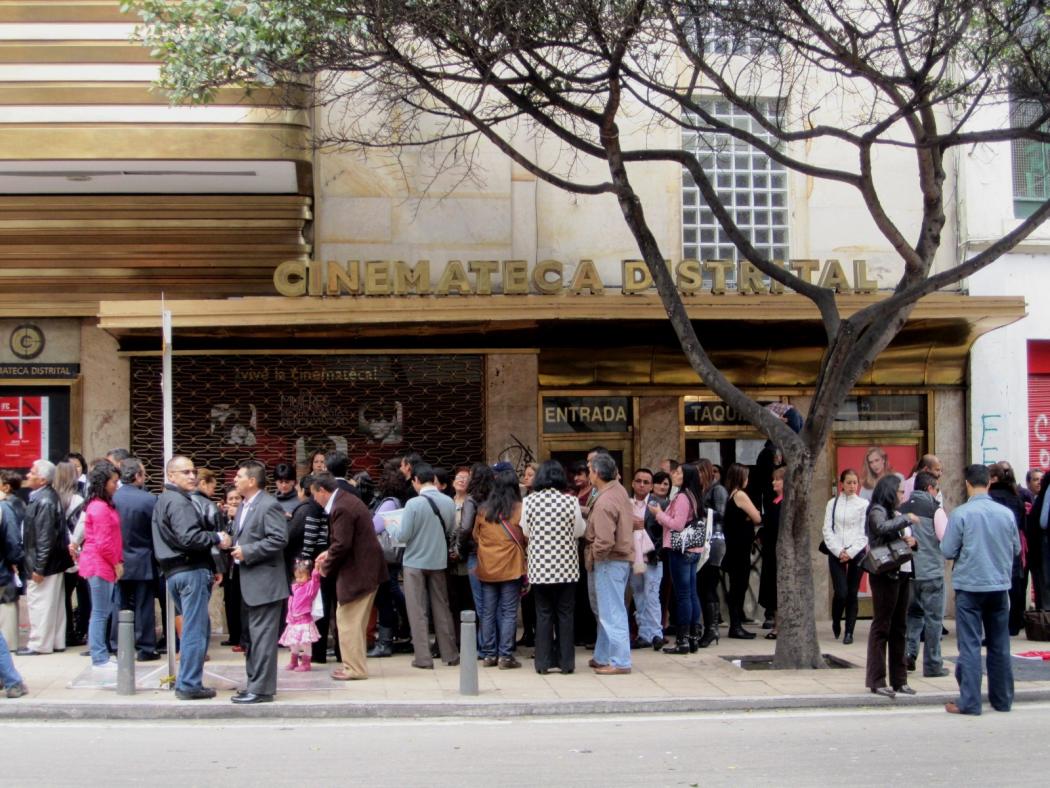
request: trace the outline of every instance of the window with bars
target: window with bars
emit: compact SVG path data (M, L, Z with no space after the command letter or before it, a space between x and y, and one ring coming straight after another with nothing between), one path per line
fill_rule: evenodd
M1041 203L1050 198L1050 144L1029 140L1013 140L1012 145L1012 172L1015 218L1025 218L1033 213ZM1011 107L1012 125L1019 126L1031 124L1045 111L1043 107L1033 102L1014 101Z
M717 190L719 198L740 228L759 252L774 260L788 260L789 254L787 173L784 167L759 150L726 134L701 134L687 129L683 134L683 148L695 156ZM739 261L741 255L719 224L689 172L683 169L683 257L687 259ZM712 97L699 100L704 109L717 118L773 144L775 140L758 125L752 117L721 98ZM758 104L765 117L778 117L778 99L762 99ZM703 126L699 117L687 116L687 126Z

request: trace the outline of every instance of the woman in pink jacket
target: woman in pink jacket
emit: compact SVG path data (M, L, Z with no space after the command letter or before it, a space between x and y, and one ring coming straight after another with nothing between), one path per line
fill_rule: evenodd
M119 516L112 503L112 497L116 489L119 476L117 469L107 461L100 461L93 466L88 475L88 500L85 508L84 539L83 548L79 558L79 572L88 582L91 593L92 608L88 631L88 640L94 673L104 680L110 673L115 679L116 663L110 660L108 645L108 621L113 609L114 586L123 573L122 537Z
M683 553L671 549L671 531L681 531L698 516L703 498L699 473L695 465L685 464L672 471L672 483L680 489L665 512L653 503L649 503L649 509L663 529L662 546L669 559L672 587L675 597L675 612L676 638L675 645L664 648L664 653L675 654L695 653L698 649L701 632L699 598L697 594L697 568L702 552L701 548L693 548Z

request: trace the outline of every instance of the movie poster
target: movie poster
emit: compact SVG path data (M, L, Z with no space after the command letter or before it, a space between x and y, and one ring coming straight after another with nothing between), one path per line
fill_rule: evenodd
M0 397L0 467L15 469L27 469L38 459L48 456L48 398L41 396L24 397L18 396Z

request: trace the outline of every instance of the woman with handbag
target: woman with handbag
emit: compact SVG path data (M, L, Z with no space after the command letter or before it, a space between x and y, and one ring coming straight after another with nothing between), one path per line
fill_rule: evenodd
M671 549L672 532L681 532L698 518L703 497L699 474L695 466L686 463L671 472L672 483L680 489L665 512L656 502L649 503L648 510L663 528L662 548L668 554L672 588L675 596L676 624L676 640L674 645L663 649L664 653L673 654L694 653L699 647L700 633L700 606L697 591L697 567L703 547L693 547L680 551Z
M827 554L833 592L832 613L832 630L836 640L841 632L841 620L845 612L845 631L843 645L852 644L858 606L857 595L863 572L860 563L867 546L866 518L869 502L858 494L860 483L858 474L852 469L845 469L840 475L841 492L827 502L823 528L823 539L821 551Z
M866 685L873 693L893 698L898 692L912 695L916 692L907 684L906 647L906 614L909 601L908 579L895 569L879 573L869 572L869 578L873 602L873 617L869 633L867 653ZM903 540L910 548L915 549L916 539L903 531L919 519L915 514L899 514L896 510L904 498L900 478L891 473L879 480L872 494L866 518L866 529L869 551ZM887 647L889 658L889 678L891 687L886 687L887 671Z
M560 462L549 459L538 468L531 492L522 503L521 527L527 542L528 575L536 613L534 666L537 673L546 675L552 667L557 667L562 674L574 673L575 662L574 629L575 588L580 576L577 541L584 533L586 525L577 499L570 492L564 468Z
M478 511L472 535L477 545L477 576L482 585L483 605L481 658L485 667L497 666L501 669L521 668L521 664L514 655L516 640L517 614L526 568L524 537L520 525L522 506L517 475L513 470L496 472L492 490Z
M696 462L703 491L702 508L713 510L713 523L712 532L709 536L708 558L698 572L698 587L704 624L704 632L699 642L699 648L707 648L712 642L717 644L719 640L720 603L718 590L721 577L721 567L725 552L725 542L723 530L723 520L729 492L720 484L717 468L710 460L703 458Z

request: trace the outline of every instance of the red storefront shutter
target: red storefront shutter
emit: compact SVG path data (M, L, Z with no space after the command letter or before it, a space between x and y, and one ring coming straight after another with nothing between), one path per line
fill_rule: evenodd
M1028 341L1028 365L1029 433L1029 468L1050 469L1050 341Z

